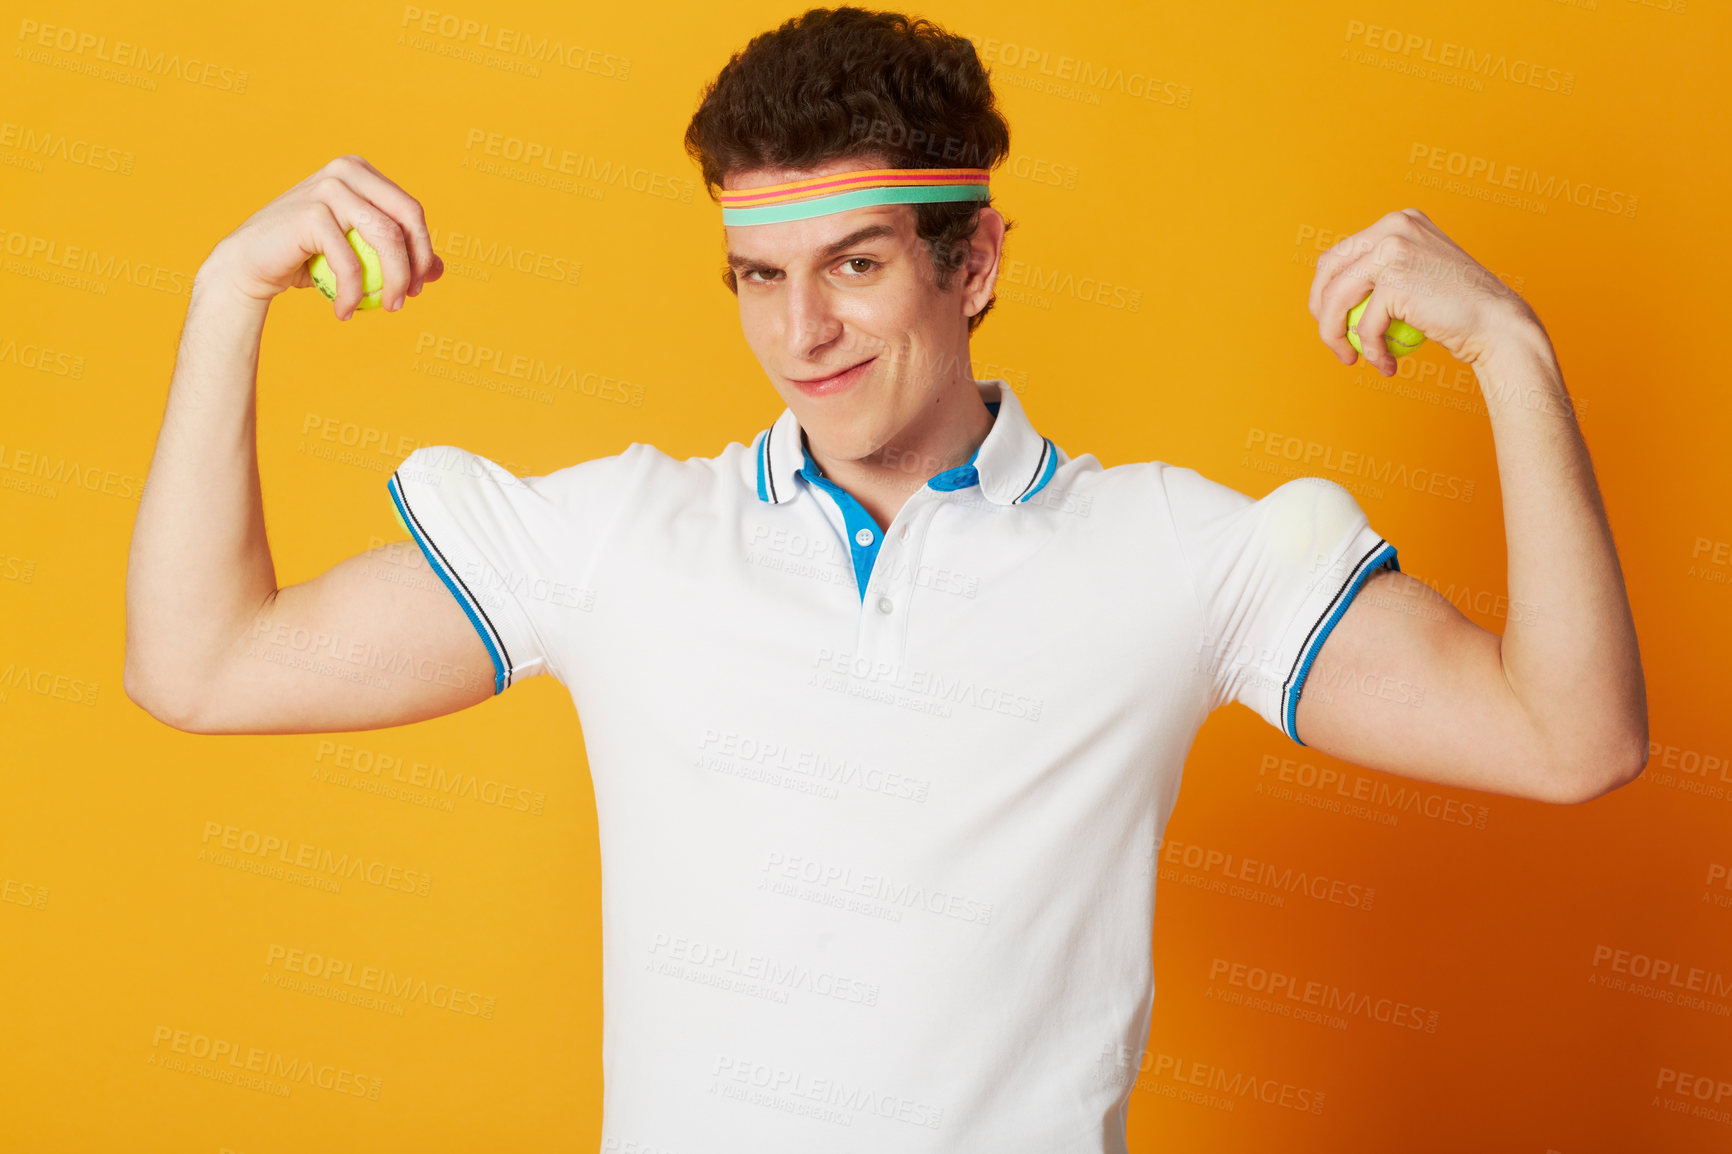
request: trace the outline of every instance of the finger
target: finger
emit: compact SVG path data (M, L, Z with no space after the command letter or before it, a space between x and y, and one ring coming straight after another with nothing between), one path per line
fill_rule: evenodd
M400 224L371 201L359 198L365 218L354 225L378 253L382 277L380 302L387 311L399 310L404 303L413 275L409 244Z
M1336 250L1334 245L1319 255L1314 266L1315 270L1308 294L1307 308L1314 320L1320 320L1322 299L1328 284L1338 270L1330 259L1330 254Z
M407 240L411 268L408 295L419 295L426 281L438 279L444 267L433 252L430 230L421 203L357 154L338 159L348 163L344 171L345 180L359 193L377 205L397 222Z
M1398 237L1416 227L1417 221L1407 213L1414 210L1391 211L1368 227L1341 240L1324 252L1318 261L1309 304L1314 318L1321 320L1322 303L1335 279L1348 269L1384 252L1389 238Z
M313 214L312 227L312 247L317 252L323 253L336 279L337 293L332 303L334 312L339 320L345 320L352 315L362 296L363 269L357 254L347 241L346 230L332 213L329 206L321 203L324 211ZM306 276L310 287L311 280L302 265L302 276Z
M381 302L388 311L399 308L409 286L411 270L407 240L396 220L350 187L340 178L333 178L333 183L321 187L321 194L327 197L336 218L347 227L354 227L378 253L382 277Z
M1381 289L1374 289L1357 327L1359 341L1368 361L1384 376L1393 376L1397 368L1395 358L1388 348L1384 336L1390 322L1390 307L1389 294Z
M1431 233L1439 236L1443 235L1437 225L1422 211L1416 208L1409 208L1401 210L1422 228Z
M1341 271L1326 288L1319 307L1319 335L1324 344L1345 364L1351 365L1359 355L1347 340L1347 313L1373 291L1372 266L1362 261ZM1364 348L1364 328L1362 323L1358 328Z

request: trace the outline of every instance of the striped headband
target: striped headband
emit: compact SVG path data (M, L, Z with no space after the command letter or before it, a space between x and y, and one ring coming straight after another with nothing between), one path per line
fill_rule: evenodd
M979 168L928 169L879 169L831 174L772 186L719 192L724 225L759 225L803 219L875 205L985 200L990 196L988 185L990 170Z

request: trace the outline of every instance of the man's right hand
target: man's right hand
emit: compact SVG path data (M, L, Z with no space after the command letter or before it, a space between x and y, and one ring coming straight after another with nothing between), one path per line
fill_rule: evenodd
M378 252L383 276L382 303L387 310L401 309L406 296L419 295L426 283L441 277L444 265L434 252L421 204L359 155L341 155L266 205L216 246L199 271L199 279L217 278L243 296L264 304L287 289L312 287L307 261L322 252L337 276L337 294L332 306L339 320L351 317L364 295L362 265L344 235L351 226Z

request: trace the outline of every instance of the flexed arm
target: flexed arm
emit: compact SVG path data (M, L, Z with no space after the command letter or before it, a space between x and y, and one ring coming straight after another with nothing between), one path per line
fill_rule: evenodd
M1648 753L1646 694L1632 614L1603 503L1551 340L1532 309L1416 210L1406 208L1341 241L1320 258L1308 301L1323 341L1347 365L1357 358L1345 335L1348 309L1372 292L1359 327L1368 361L1389 377L1397 364L1379 338L1391 318L1405 321L1476 371L1490 419L1503 497L1510 601L1527 611L1511 614L1501 637L1469 621L1434 589L1405 574L1385 570L1371 577L1322 645L1299 703L1295 726L1302 742L1353 763L1423 780L1561 803L1587 801L1638 776ZM1349 685L1367 677L1397 679L1424 690L1419 708ZM1347 683L1348 692L1319 690Z
M431 573L414 542L394 543L343 561L310 581L279 589L265 529L255 444L255 385L262 333L270 301L289 288L310 286L306 260L323 251L337 276L336 316L351 317L362 296L362 268L344 233L355 227L380 255L385 310L393 311L442 273L419 203L357 156L332 161L276 199L217 244L196 275L163 420L131 540L126 587L125 689L130 698L165 723L193 732L305 732L366 729L448 713L493 695L491 658L459 605ZM326 652L306 653L311 637L337 637L366 649L406 655L448 671L438 679L403 676L355 678Z

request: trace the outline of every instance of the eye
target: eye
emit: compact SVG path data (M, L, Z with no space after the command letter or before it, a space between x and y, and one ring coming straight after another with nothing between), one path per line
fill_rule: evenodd
M769 274L772 278L779 274L780 270L774 270L758 268L753 268L745 271L740 278L750 283L761 284L769 282L762 274Z
M872 267L864 270L856 270L853 275L862 276L878 266L879 262L871 258L856 257L849 258L843 262L843 267L849 267L863 264Z

